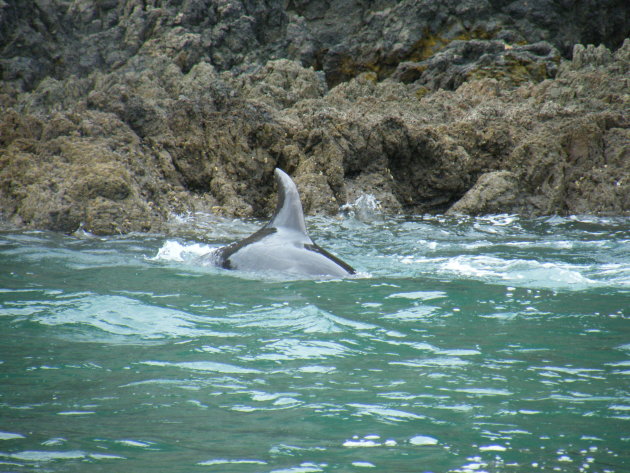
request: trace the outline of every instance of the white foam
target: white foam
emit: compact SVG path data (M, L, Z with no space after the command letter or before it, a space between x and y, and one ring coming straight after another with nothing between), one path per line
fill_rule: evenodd
M390 294L390 295L386 297L387 299L394 298L398 298L416 300L431 300L446 297L446 293L441 291L416 291L414 292L407 292Z
M6 454L0 454L2 456L7 456L12 459L24 461L39 462L47 462L59 460L68 460L81 459L87 457L86 453L78 450L74 450L72 451L24 451L8 455Z
M343 443L344 448L345 447L374 447L381 446L381 443L373 441L374 440L358 439L354 439L352 440L348 440Z
M481 255L477 256L462 255L447 260L439 266L442 271L453 273L468 277L494 280L509 281L511 287L523 286L555 289L581 289L599 284L598 282L585 276L591 270L590 266L551 262L541 262L534 260L526 260L522 259L508 260L492 256Z
M204 255L211 254L215 248L197 243L187 244L183 244L174 240L167 240L159 250L156 256L149 259L156 261L173 261L180 262L189 261Z
M479 450L483 452L490 451L498 451L502 452L507 450L507 448L501 445L487 445L485 446L481 446L480 445Z
M88 456L93 459L98 460L114 460L125 459L127 458L121 456L109 454L93 453L92 453L88 455Z
M412 445L419 446L425 446L434 445L438 444L438 440L432 437L428 436L419 435L413 437L409 439L409 443Z
M307 373L326 374L330 373L336 370L336 369L337 368L333 367L314 365L309 365L311 366L306 366L299 368L299 371L303 373Z
M116 442L120 444L131 447L143 448L147 448L151 446L152 444L153 443L134 440L124 439L125 440L120 440Z
M356 199L354 203L348 203L341 206L340 211L345 214L365 222L371 221L381 217L381 205L374 195L370 194L362 194Z

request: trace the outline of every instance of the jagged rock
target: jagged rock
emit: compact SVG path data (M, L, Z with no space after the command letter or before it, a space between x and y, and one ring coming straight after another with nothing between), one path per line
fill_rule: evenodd
M548 43L543 42L522 46L513 46L498 40L472 40L468 41L453 41L441 51L430 58L420 62L404 62L399 64L393 75L394 79L433 89L455 89L468 80L484 78L495 78L516 85L527 82L539 82L545 79L555 77L560 60L559 52Z
M269 62L258 70L252 73L240 75L234 82L238 83L236 87L244 98L261 102L277 109L287 108L301 100L322 98L327 90L327 86L323 76L312 69L306 69L293 61L283 59Z
M157 171L145 168L137 140L132 133L124 133L124 127L117 126L115 117L96 113L81 117L58 114L46 123L31 117L26 120L18 116L10 117L11 125L3 120L2 134L11 141L0 158L0 204L5 219L12 223L33 228L44 228L71 233L82 226L99 235L156 229L165 215L157 215L147 198L152 188L141 181L142 175ZM14 137L7 137L8 126L14 127ZM119 136L108 136L111 130ZM135 167L136 175L131 174Z
M576 44L573 49L573 59L572 63L573 67L578 69L588 65L597 66L603 66L608 64L612 61L613 57L612 53L603 45L595 47L591 44L585 47L580 44Z
M481 175L473 187L465 193L463 197L450 207L446 213L451 214L479 215L505 212L508 209L513 208L519 193L519 184L516 175L508 171L493 171Z
M469 211L516 212L527 214L630 212L628 132L630 40L614 53L600 46L572 47L571 38L582 33L619 45L625 17L582 17L581 7L560 16L559 5L546 2L447 2L378 0L350 5L346 2L261 2L197 0L167 2L68 0L38 0L36 9L16 0L0 1L0 218L18 226L73 232L80 227L96 233L160 230L170 214L198 210L231 216L266 216L274 209L272 170L278 165L294 176L308 213L336 213L342 204L372 193L387 212L443 212L477 196ZM600 4L601 11L618 12L622 3L611 0ZM519 183L514 197L499 184ZM556 48L574 61L564 60L554 72L558 57Z
M247 71L272 59L287 58L324 71L330 87L365 72L374 72L383 80L405 61L422 62L455 41L496 39L511 44L550 42L565 57L570 57L575 43L604 44L608 49L619 47L630 29L630 18L625 0L584 0L568 8L563 3L538 0L507 2L488 1L379 0L349 3L344 0L317 2L270 0L265 2L193 0L166 2L146 2L138 0L4 0L0 5L0 66L2 80L13 83L20 91L32 90L46 75L58 79L73 75L83 77L97 70L104 72L120 67L137 54L157 49L171 58L185 73L197 62L206 61L219 70Z
M510 2L478 1L437 2L429 0L405 0L397 2L385 1L371 2L362 7L339 0L328 3L329 7L316 7L304 2L294 2L294 11L306 19L309 32L321 46L317 55L331 87L365 72L375 72L380 80L389 76L403 62L419 63L426 60L443 50L455 41L486 40L498 40L512 45L548 41L565 57L570 57L574 44L581 42L598 44L602 43L609 48L618 48L629 30L627 8L622 0L599 1L595 0L584 1L569 8L560 3L530 0ZM338 24L345 25L342 29L331 31ZM592 13L597 10L596 18Z

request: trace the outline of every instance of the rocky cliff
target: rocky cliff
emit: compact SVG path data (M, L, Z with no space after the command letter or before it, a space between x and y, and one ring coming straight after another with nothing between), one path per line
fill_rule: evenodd
M336 213L341 205L366 193L373 194L387 212L411 212L561 214L630 212L630 39L630 8L625 1L550 2L546 1L377 1L77 0L0 0L0 218L13 225L71 232L81 227L97 234L159 230L170 214L198 210L233 216L266 216L273 207L273 168L280 166L295 177L307 212Z

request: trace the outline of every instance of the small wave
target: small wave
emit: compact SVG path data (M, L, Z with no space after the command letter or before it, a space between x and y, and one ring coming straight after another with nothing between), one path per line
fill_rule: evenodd
M156 256L148 259L154 261L193 262L206 255L211 256L215 252L217 248L197 243L189 244L183 244L174 240L167 240L159 250Z
M393 313L382 315L383 319L391 319L401 321L403 322L418 321L424 320L435 315L439 309L434 306L428 306L424 305L422 306L416 306L408 308L402 309Z
M370 416L388 422L401 422L420 419L424 419L427 417L402 410L385 407L379 405L361 404L348 404L348 406L356 409L356 416Z
M311 366L305 366L301 367L298 371L302 373L326 374L334 372L338 368L331 366L309 365Z
M351 352L348 348L339 343L327 341L308 341L293 339L282 339L268 344L262 349L263 353L252 357L257 360L264 360L281 361L301 359L321 359L344 356Z
M421 435L417 435L409 439L409 442L411 445L422 446L438 445L438 440L432 437L428 436Z
M240 239L254 232L261 224L258 220L250 219L245 220L239 219L227 218L204 212L190 212L183 214L172 214L167 223L167 227L171 235L175 235L182 238L191 239L197 239L205 241L231 241Z
M25 438L25 436L21 434L9 432L6 432L0 431L0 440L6 440L21 439Z
M254 405L248 404L237 404L230 406L230 409L240 412L251 412L272 411L293 409L304 405L303 401L298 400L293 396L300 396L296 393L269 393L257 391L252 391L247 393L249 394Z
M216 362L206 361L184 362L145 361L144 361L139 363L141 364L149 366L166 367L173 367L193 371L212 372L232 374L250 374L261 373L261 371L251 368L244 368L239 366Z
M114 442L121 445L122 445L126 447L141 448L150 448L154 446L153 442L135 440L131 439L121 439L123 440L118 440Z
M474 230L483 233L500 235L498 234L503 234L507 231L513 231L518 228L520 228L519 221L519 217L515 215L503 214L482 216L476 218L473 226Z
M471 362L462 359L456 356L444 356L440 357L437 357L422 359L402 361L390 362L389 365L400 366L404 366L416 368L438 367L447 368L453 368L467 365Z
M309 462L304 462L297 466L287 468L277 469L272 470L268 473L318 473L324 471L323 468L326 464L317 465L317 464Z
M386 446L387 447L392 447L397 445L396 441L392 439L386 440L385 442L381 442L379 435L370 434L362 438L356 435L351 439L346 440L343 444L344 447L357 448L366 448Z
M0 458L5 458L22 461L41 463L53 462L57 461L70 460L93 459L94 460L125 459L125 457L115 455L90 453L78 450L64 451L41 451L29 450L11 454L0 453Z
M520 221L520 216L513 214L491 214L477 217L476 219L478 222L489 223L495 226L516 226Z
M481 388L462 388L460 389L455 389L455 391L476 396L508 396L513 395L513 393L505 389Z
M370 222L382 217L382 213L381 204L373 194L362 194L356 199L354 203L349 203L345 204L340 207L340 212L347 216L356 218L358 220L366 222Z
M257 327L271 329L288 329L294 331L306 333L340 333L348 329L359 330L370 330L376 328L374 325L356 321L337 316L314 305L307 305L299 307L294 307L286 304L274 304L270 306L255 308L249 312L234 315L236 326L242 328Z
M449 259L439 266L442 271L483 279L506 281L518 286L554 289L580 289L599 284L598 282L582 274L591 270L591 266L566 264L522 259L508 260L496 257L483 255L479 256L462 255Z
M228 465L238 464L261 465L265 465L268 463L262 460L244 459L210 459L212 460L203 461L196 464L198 465L205 466Z
M409 299L416 300L431 300L446 297L446 293L442 291L415 291L413 292L407 292L390 294L386 299L395 298Z
M185 390L192 391L197 391L201 389L202 385L199 380L194 380L188 379L184 380L180 379L146 379L148 380L137 381L125 384L118 386L121 388L137 386L148 385L156 385L166 387L174 387Z
M609 284L613 284L626 287L630 286L630 264L611 263L602 265L596 269L596 270L592 276L605 281Z
M202 336L229 337L235 334L215 331L208 328L208 319L170 308L145 303L128 297L87 294L82 294L75 297L56 301L47 306L41 306L33 320L45 325L54 326L67 326L90 327L113 335L152 340L168 339L180 337ZM90 339L94 336L86 334Z

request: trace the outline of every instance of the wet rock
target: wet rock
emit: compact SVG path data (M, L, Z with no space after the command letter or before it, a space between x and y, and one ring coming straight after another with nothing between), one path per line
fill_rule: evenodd
M448 209L447 214L481 215L486 214L501 213L508 209L512 209L519 195L519 184L516 175L508 171L493 171L481 175L473 187L459 200Z
M351 203L363 202L368 195L374 199L373 207L381 213L384 209L389 213L400 213L403 207L397 198L394 185L394 179L391 173L387 174L376 172L369 173L365 172L359 174L355 177L346 180L347 201Z
M38 0L35 10L20 2L5 0L0 6L0 218L19 226L72 232L80 227L96 233L160 230L170 214L197 211L240 217L266 217L274 208L273 168L279 166L294 176L308 213L336 213L343 204L372 194L385 212L516 212L526 214L629 213L628 123L630 40L614 52L605 46L575 46L571 39L582 34L609 45L620 44L619 31L627 32L624 16L592 18L580 5L568 12L549 2L444 2L379 0L375 2L259 2L195 0L176 2ZM621 2L598 2L599 11L620 12Z
M115 151L108 147L112 142L102 138L102 128L111 127L111 117L92 114L93 123L86 123L88 117L78 120L76 116L56 115L51 122L46 123L14 117L13 124L15 130L0 160L0 205L4 219L14 224L31 228L45 228L58 231L73 232L82 226L93 233L106 234L157 229L165 215L158 215L152 209L139 179L129 172L136 166L140 166L141 154L133 140L125 146L117 146ZM134 166L125 165L125 160L134 161ZM119 136L119 143L130 137Z

